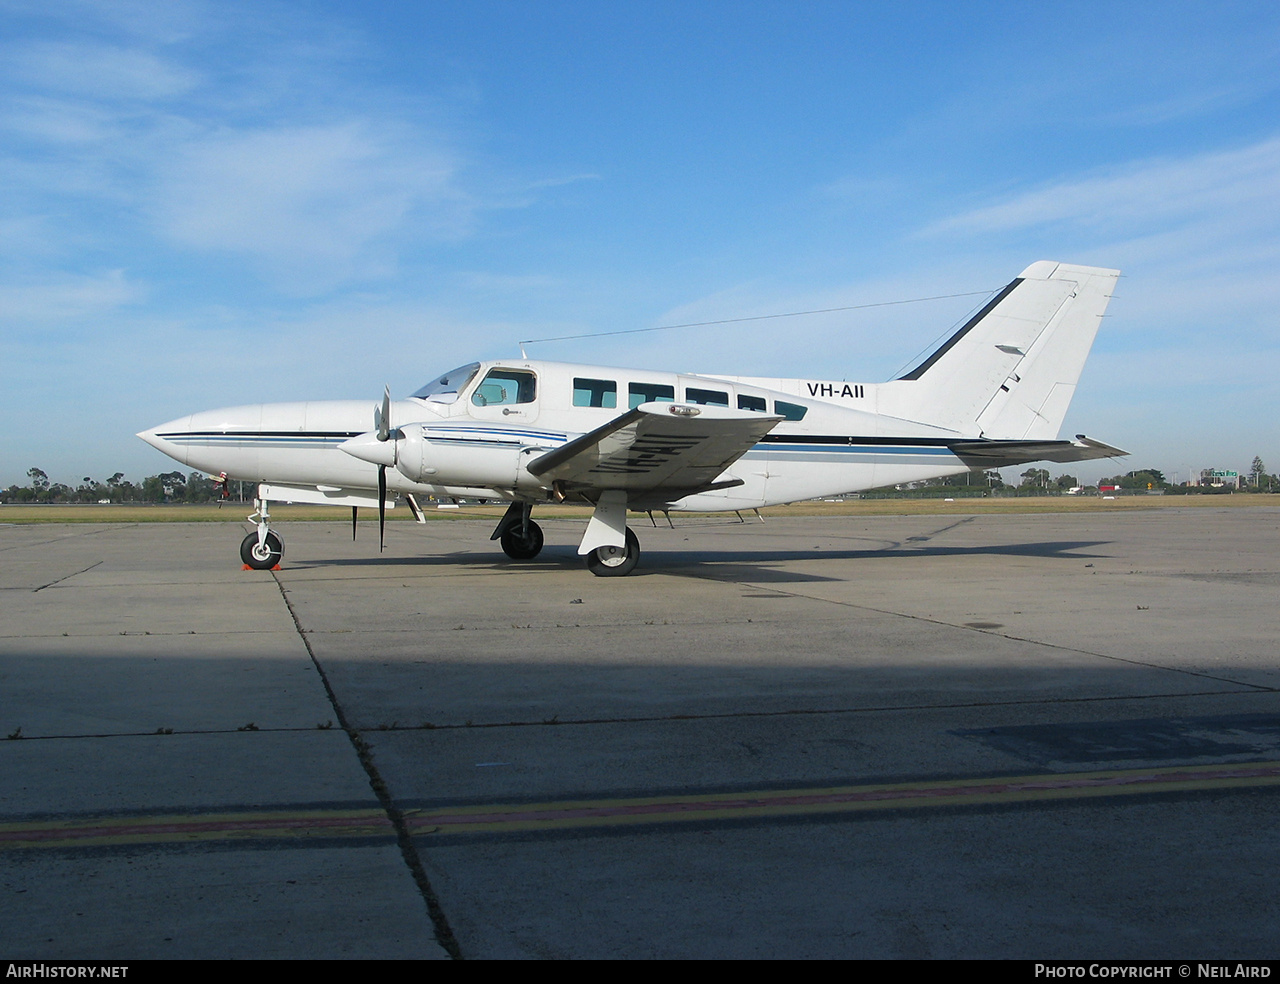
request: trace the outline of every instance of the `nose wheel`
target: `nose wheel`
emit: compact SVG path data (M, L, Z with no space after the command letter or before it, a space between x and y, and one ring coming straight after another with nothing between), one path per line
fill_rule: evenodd
M258 532L249 533L242 542L240 549L241 558L246 565L257 570L270 570L278 564L283 554L284 546L281 537L273 531L268 531L260 543Z
M591 573L600 577L612 577L625 576L631 573L637 565L640 553L640 548L638 539L629 527L625 531L625 543L624 547L608 546L598 548L585 555L585 565Z
M255 512L248 517L248 522L254 523L257 527L256 531L248 534L242 542L240 552L242 560L247 567L258 570L270 570L279 563L284 551L283 539L269 528L268 500L264 499L254 499Z

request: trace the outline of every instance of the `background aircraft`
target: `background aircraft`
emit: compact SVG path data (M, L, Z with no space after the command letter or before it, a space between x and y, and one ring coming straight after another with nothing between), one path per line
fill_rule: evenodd
M1040 460L1066 462L1126 454L1087 437L1059 441L1058 433L1119 271L1041 261L1027 268L920 364L898 379L876 385L824 378L786 379L687 374L519 359L472 363L444 374L404 400L392 401L388 391L372 414L365 400L266 404L200 412L145 431L138 437L189 467L259 484L253 516L258 528L240 546L244 563L263 570L276 565L284 543L268 523L271 500L351 505L378 508L381 524L396 492L421 516L415 495L498 498L511 503L491 536L516 561L537 557L544 538L530 511L540 503L578 501L595 507L577 551L597 576L625 575L635 567L641 549L626 521L627 510L708 511L741 510Z

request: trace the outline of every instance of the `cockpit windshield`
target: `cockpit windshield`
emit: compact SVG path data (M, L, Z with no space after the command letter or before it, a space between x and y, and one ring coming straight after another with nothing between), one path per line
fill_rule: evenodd
M458 398L459 393L474 378L480 367L480 363L471 363L449 371L412 394L410 397L436 403L453 404Z

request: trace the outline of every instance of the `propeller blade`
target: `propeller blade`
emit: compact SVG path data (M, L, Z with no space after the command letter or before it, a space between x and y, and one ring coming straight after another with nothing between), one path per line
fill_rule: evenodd
M381 442L386 442L390 436L390 393L388 384L384 391L384 396L380 408L375 408L375 428L377 432L377 439Z
M352 508L352 534L353 542L355 542L356 538L357 517L358 507L354 506Z
M379 492L378 508L379 512L379 522L380 552L384 549L385 539L385 521L386 505L385 501L386 493L386 465L379 465L378 470Z

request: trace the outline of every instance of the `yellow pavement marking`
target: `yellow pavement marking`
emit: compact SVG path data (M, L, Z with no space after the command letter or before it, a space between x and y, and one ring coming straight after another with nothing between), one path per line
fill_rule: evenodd
M1024 803L1138 795L1187 793L1280 785L1280 762L1190 766L988 778L905 782L739 792L408 809L403 813L409 832L429 838L442 835L493 835L588 828L846 814L875 811ZM0 850L100 847L127 845L350 838L394 838L395 829L383 810L375 809L312 809L35 820L0 823Z

